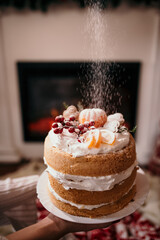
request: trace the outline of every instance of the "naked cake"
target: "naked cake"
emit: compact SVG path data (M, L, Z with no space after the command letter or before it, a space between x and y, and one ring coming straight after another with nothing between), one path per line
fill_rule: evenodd
M90 109L85 109L80 112L74 106L70 106L62 115L56 117L51 129L45 140L44 147L44 161L47 166L48 178L48 189L51 200L56 207L63 211L73 215L93 218L107 215L118 211L123 208L134 198L136 191L136 187L135 183L137 167L135 145L135 141L127 129L123 126L124 120L122 114L117 113L107 116L105 112L101 109L96 108Z

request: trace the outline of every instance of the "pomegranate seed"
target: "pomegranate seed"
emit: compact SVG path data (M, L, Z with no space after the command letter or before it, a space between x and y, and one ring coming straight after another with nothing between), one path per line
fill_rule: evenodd
M76 120L75 119L75 116L70 116L69 120L72 121Z
M78 127L78 128L81 132L84 128L84 125L83 124L79 124Z
M78 142L80 142L81 144L81 142L78 138Z
M71 133L75 132L75 131L74 127L69 127L68 131Z
M53 123L52 126L52 128L57 128L58 126L58 124L57 123Z
M55 119L56 122L60 122L60 123L64 121L64 118L61 114L59 117L58 115Z
M95 121L90 121L89 125L92 126L96 125L95 124Z

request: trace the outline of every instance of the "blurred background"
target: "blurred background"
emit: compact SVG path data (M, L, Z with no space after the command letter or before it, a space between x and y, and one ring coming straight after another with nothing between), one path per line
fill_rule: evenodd
M102 61L105 68L109 62L110 67L107 73L111 78L113 95L115 90L119 93L110 100L113 105L121 99L121 103L116 107L116 111L122 112L130 129L137 125L135 137L137 148L137 158L140 165L146 168L151 182L156 190L156 202L160 193L158 189L160 170L160 70L160 16L159 12L160 4L158 0L140 1L136 0L120 1L103 1L101 16L97 15L98 19L103 20L103 35L98 35L101 30L97 24L97 36L103 36L103 43L105 47L93 56L92 33L89 28L88 22L92 20L84 0L67 1L69 0L45 1L16 0L18 1L0 1L0 175L1 179L8 177L16 177L34 174L40 174L45 168L43 164L43 141L49 130L55 116L62 113L64 109L63 103L76 105L84 98L81 88L87 80L86 74L91 63L98 60ZM154 211L155 216L154 223L158 222L156 213L159 208ZM106 106L109 104L106 98ZM100 44L102 39L98 40Z

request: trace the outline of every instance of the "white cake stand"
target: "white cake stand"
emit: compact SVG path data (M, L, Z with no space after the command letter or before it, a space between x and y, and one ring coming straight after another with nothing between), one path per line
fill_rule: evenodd
M46 171L43 172L39 179L37 186L37 194L40 201L45 208L50 212L56 216L65 220L71 221L72 222L90 224L97 224L110 222L118 220L131 214L141 206L144 202L148 194L149 190L149 185L147 179L143 170L139 168L137 172L136 183L136 189L137 191L133 201L132 201L125 207L121 210L115 213L105 216L106 217L95 218L79 217L68 214L64 212L59 209L51 202L48 191L47 186L48 180L48 176Z

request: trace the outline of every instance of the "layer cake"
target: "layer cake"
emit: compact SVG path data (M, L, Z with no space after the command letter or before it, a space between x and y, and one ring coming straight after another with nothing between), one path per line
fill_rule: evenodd
M45 139L44 148L44 158L48 173L48 189L50 198L54 205L63 211L73 215L93 218L107 215L118 211L128 204L134 198L136 191L136 187L135 183L137 167L135 145L135 141L127 129L123 126L124 122L122 114L118 113L107 116L103 110L99 109L84 109L79 114L75 107L71 106L66 111L63 116L58 116L52 126L52 128ZM70 111L70 108L74 109L74 111Z

